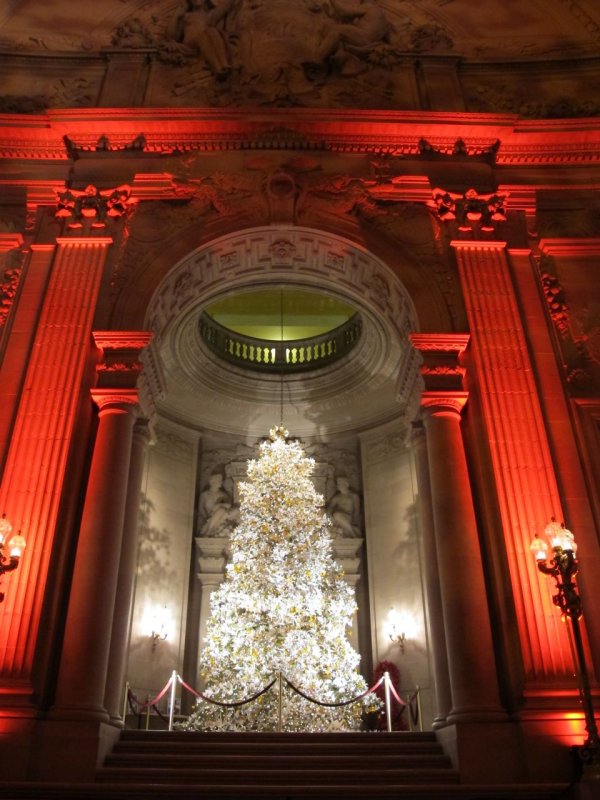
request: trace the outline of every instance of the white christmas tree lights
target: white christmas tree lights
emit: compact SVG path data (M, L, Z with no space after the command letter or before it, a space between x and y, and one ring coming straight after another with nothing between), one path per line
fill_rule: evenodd
M360 658L345 636L356 607L353 592L333 558L329 519L323 512L323 498L316 491L310 478L314 465L297 442L287 440L287 433L281 426L271 431L271 439L260 444L260 457L248 464L248 481L240 484L240 523L231 535L231 557L223 584L213 594L206 638L200 662L205 697L224 703L239 702L256 694L275 679L273 687L254 701L229 709L200 699L185 728L208 730L275 730L312 731L358 729L363 711L377 707L379 701L373 695L346 706L328 707L311 703L289 687L288 682L308 696L326 703L341 703L366 692L366 684L357 669ZM283 691L279 716L279 688Z

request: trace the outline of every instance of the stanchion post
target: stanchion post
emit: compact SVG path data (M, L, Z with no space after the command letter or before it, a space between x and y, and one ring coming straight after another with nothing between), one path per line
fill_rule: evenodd
M278 673L278 721L277 732L282 733L283 715L283 704L282 691L283 685L282 674L280 670Z
M130 687L129 682L125 682L125 689L122 715L124 728L125 727L128 704Z
M423 732L422 712L421 701L420 687L418 684L416 688L417 698L417 703L418 725L419 732Z
M145 730L147 731L149 730L150 708L150 699L151 701L150 695L147 695L146 702L146 713Z
M176 695L177 679L177 674L176 670L172 670L171 681L170 702L169 715L169 719L168 730L172 731L173 727L173 723L175 704Z
M385 671L384 674L385 702L386 717L387 729L388 733L392 731L391 712L390 681L389 673Z

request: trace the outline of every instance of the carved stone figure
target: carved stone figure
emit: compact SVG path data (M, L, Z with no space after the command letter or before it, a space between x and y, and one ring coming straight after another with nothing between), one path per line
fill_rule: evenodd
M376 4L362 0L347 3L331 0L331 6L333 13L333 24L322 42L317 55L319 61L329 57L342 74L353 74L366 68L361 62L376 46L386 41L391 31L391 25L384 13Z
M224 477L220 474L216 473L210 476L208 488L203 491L200 496L199 508L200 516L203 521L200 530L200 536L214 537L219 536L227 536L238 521L239 511L232 504L231 497L222 486Z
M340 477L336 479L337 491L328 504L328 511L332 519L334 533L346 537L356 538L360 536L360 502L358 494L350 488L349 481L345 477Z
M216 77L221 80L227 77L231 71L231 61L228 43L222 28L224 20L233 7L235 0L188 0L188 11L180 18L181 40L184 44L200 53Z

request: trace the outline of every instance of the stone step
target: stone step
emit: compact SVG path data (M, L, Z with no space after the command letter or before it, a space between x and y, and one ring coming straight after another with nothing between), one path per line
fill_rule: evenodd
M348 743L320 741L316 742L302 741L275 741L264 743L253 741L232 741L227 743L205 740L171 741L158 741L151 739L121 740L116 744L114 752L126 754L138 753L143 754L175 753L190 754L219 754L226 748L227 753L238 755L250 755L261 752L268 746L269 753L282 755L300 753L305 755L344 754L354 757L358 757L365 753L372 753L374 749L372 744L353 742ZM441 751L438 743L434 741L418 741L400 744L387 741L377 741L375 751L381 755L390 755L403 754L414 757L439 754Z
M353 785L303 786L289 786L285 784L269 784L241 787L228 784L203 785L200 793L197 786L176 783L168 784L150 784L146 783L110 784L10 783L2 783L0 795L3 800L246 800L250 798L267 798L275 800L310 800L317 798L332 800L437 800L558 800L565 797L566 785L546 784L521 786L509 785L483 786L458 785L390 785L373 787L364 780Z
M366 779L371 787L384 785L439 784L449 785L458 782L458 773L449 769L440 770L428 769L402 769L394 768L369 770L362 766L353 768L330 769L304 768L236 769L194 768L169 768L133 767L123 768L105 767L98 771L96 781L118 783L178 783L198 786L227 784L233 786L260 786L271 783L284 786L351 786L360 783L364 784Z
M257 769L270 770L314 768L323 769L350 769L356 766L357 760L355 755L338 752L325 754L319 753L290 752L286 754L265 752L246 754L231 753L229 749L226 754L219 752L207 753L198 751L193 753L171 752L124 752L118 750L109 755L105 761L103 768L120 769L140 767L157 769L196 768L213 767L217 769ZM369 770L406 769L451 769L450 759L443 754L383 754L379 753L367 754Z

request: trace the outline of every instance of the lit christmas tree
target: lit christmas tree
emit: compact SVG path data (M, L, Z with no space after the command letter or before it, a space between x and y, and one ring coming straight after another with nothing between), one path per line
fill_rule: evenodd
M240 484L240 523L231 536L231 557L223 584L212 594L210 618L200 664L205 686L203 694L220 702L237 702L257 694L281 672L288 681L308 696L323 702L340 703L363 693L367 687L357 668L360 657L345 636L356 607L353 593L333 559L329 520L322 510L323 503L310 478L315 462L306 456L298 443L286 440L287 433L281 427L271 431L271 440L261 444L259 459L248 462L248 482ZM380 703L373 695L350 705L334 708L316 705L303 698L282 681L282 730L297 731L351 730L359 728L363 711L375 709ZM255 701L229 710L202 700L183 727L204 730L276 730L278 725L279 680Z

